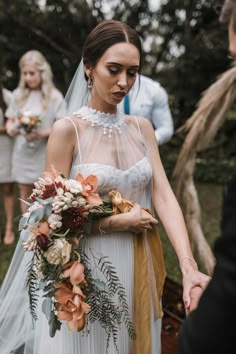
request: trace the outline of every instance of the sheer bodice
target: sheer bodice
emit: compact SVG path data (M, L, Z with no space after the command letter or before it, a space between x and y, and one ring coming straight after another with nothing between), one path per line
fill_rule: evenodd
M152 168L147 154L145 142L142 136L138 122L135 117L118 116L118 124L116 121L116 115L102 114L101 117L99 112L82 108L73 117L69 119L74 126L76 135L77 143L71 167L70 177L74 179L78 172L82 173L85 177L92 173L98 177L98 192L102 195L107 194L110 190L115 189L119 191L125 199L129 199L133 202L139 203L144 207L151 207L151 186ZM92 113L92 121L90 121L90 113Z
M136 202L138 194L143 191L150 181L152 173L151 166L146 156L141 160L140 160L134 165L124 171L108 165L94 163L86 164L81 164L72 166L70 178L74 178L78 172L78 171L85 176L92 174L95 174L98 178L99 185L98 186L98 190L99 194L103 195L107 194L110 190L114 189L118 190L121 194L125 193L128 198ZM129 185L129 191L127 196L127 185Z

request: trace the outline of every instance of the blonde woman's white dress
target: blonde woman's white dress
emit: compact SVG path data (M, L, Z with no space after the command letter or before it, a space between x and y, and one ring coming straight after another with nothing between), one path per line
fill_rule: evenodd
M31 184L36 181L43 171L45 164L45 155L47 142L47 138L37 140L32 143L27 141L23 134L15 137L12 161L12 174L15 181L19 183L27 184ZM10 104L6 112L6 118L16 118L21 114L27 111L31 112L34 115L38 115L42 121L39 129L46 129L51 127L55 120L64 116L66 111L66 105L62 94L56 88L52 91L47 110L45 111L42 104L42 92L39 90L32 90L23 106L19 108L16 99L19 94L19 89L17 89L13 92L13 96Z

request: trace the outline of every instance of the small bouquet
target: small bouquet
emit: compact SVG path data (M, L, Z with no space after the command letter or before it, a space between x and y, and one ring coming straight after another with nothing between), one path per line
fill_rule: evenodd
M41 118L37 115L32 114L32 112L28 111L25 112L19 115L20 116L16 119L15 126L18 129L24 134L30 133L35 130L40 126L41 122Z
M29 205L27 212L20 218L19 227L25 240L23 244L25 251L32 252L32 258L29 265L27 276L27 283L31 313L34 319L37 320L37 304L40 290L44 299L42 303L42 310L48 319L50 336L54 336L56 331L60 329L61 321L66 321L69 329L79 331L83 330L86 324L98 321L107 333L107 349L111 338L113 338L115 346L120 324L124 322L131 338L135 339L135 333L132 321L130 320L128 306L126 300L125 290L120 282L115 270L110 261L104 256L97 257L95 253L91 253L93 258L91 263L90 255L86 254L83 244L86 243L86 236L90 231L95 218L113 214L113 205L109 197L103 199L96 193L97 183L97 176L91 175L84 179L82 175L78 174L75 179L67 179L61 174L52 168L52 172L45 172L37 181L28 201L23 201ZM96 267L96 273L101 274L94 279L91 264Z

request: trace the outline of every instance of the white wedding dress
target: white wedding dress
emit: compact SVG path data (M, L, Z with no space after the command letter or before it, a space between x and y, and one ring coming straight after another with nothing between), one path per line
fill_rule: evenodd
M78 142L71 169L70 178L75 178L76 174L80 172L85 176L92 174L96 175L99 181L98 192L103 196L113 189L118 190L124 198L137 202L144 207L151 208L151 187L152 169L148 158L143 140L135 119L122 121L118 128L112 123L113 115L108 115L109 121L113 129L108 137L102 117L99 112L88 111L87 107L67 123L73 124L77 135ZM106 354L106 341L107 335L98 323L93 324L89 326L89 331L77 332L70 332L64 322L54 338L50 338L47 319L38 306L38 318L33 327L29 312L28 296L24 285L24 277L29 256L26 254L20 262L14 257L2 289L1 298L0 327L0 354L20 353L25 354ZM115 267L121 282L126 290L127 299L132 319L133 304L134 261L133 240L133 234L129 232L113 232L115 233L94 234L86 238L86 250L92 249L100 255L107 256ZM151 328L152 354L161 354L161 319L155 321L151 308ZM129 337L125 325L121 325L118 339L119 354L132 354L132 341ZM110 354L118 354L111 340L108 352ZM89 113L97 119L96 124L89 117ZM3 312L8 325L3 321ZM20 352L14 351L22 345ZM86 129L81 133L83 124ZM11 304L10 301L14 301L16 297L16 303ZM22 246L19 240L18 249ZM88 115L87 119L80 119L86 117L86 111ZM9 301L5 300L9 293Z

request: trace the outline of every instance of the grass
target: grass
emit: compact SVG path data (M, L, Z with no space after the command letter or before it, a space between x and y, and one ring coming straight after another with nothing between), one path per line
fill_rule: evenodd
M215 240L220 234L220 221L221 215L222 193L222 185L199 183L198 182L197 187L200 203L202 207L202 225L204 233L210 245L213 246ZM181 274L179 269L178 260L162 226L160 224L159 229L163 247L164 256L166 264L167 274L170 278L181 284ZM12 257L16 244L17 240L13 245L7 246L0 243L0 283L2 282ZM2 209L2 204L1 202L0 218L3 234L4 228L4 213ZM20 215L19 202L16 206L16 215ZM15 223L16 236L17 234L17 223ZM18 239L17 235L16 239Z

